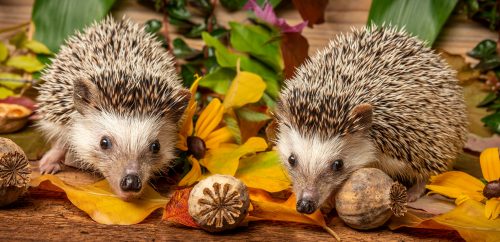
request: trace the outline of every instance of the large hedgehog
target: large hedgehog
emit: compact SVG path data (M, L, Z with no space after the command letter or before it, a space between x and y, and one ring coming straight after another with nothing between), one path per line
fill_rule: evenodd
M467 121L462 89L457 82L455 74L444 60L422 42L402 31L391 28L373 26L369 28L358 29L349 34L338 37L299 68L293 78L286 81L286 86L282 91L277 109L278 133L278 149L292 179L297 197L297 211L304 213L311 213L326 202L352 172L362 167L375 167L384 171L393 178L410 187L411 196L413 200L425 191L425 183L430 176L447 170L462 149L467 134Z
M43 118L39 123L40 128L53 144L52 149L45 154L40 162L40 172L45 173L54 173L60 170L60 162L65 161L98 171L106 178L117 195L126 200L139 196L145 184L153 174L168 165L173 158L179 122L190 97L189 92L182 87L180 80L176 74L171 55L167 53L153 35L147 33L144 28L128 20L116 21L109 17L85 29L82 33L78 33L67 41L42 77L45 82L39 87L38 110Z

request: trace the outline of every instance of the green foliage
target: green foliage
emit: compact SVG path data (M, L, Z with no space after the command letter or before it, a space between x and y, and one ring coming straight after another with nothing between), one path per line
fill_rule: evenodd
M270 116L264 113L255 111L251 109L244 107L243 107L236 110L237 115L241 118L251 122L257 122L270 120L271 118Z
M29 55L22 55L18 56L14 56L8 59L6 63L4 64L7 66L12 67L23 70L30 73L41 70L45 67L44 66L35 56Z
M8 56L9 52L7 48L4 43L0 42L0 62L2 62L6 60Z
M370 10L367 25L374 23L378 25L389 24L402 28L404 27L407 31L425 41L430 45L432 45L458 1L459 0L420 0L416 1L412 0L400 0L396 1L390 0L373 0Z
M474 20L488 27L492 30L498 30L500 26L500 13L498 9L498 2L495 0L464 0L464 9L470 19Z
M236 75L236 71L230 68L225 68L217 67L215 70L210 73L206 75L200 80L199 85L203 87L208 88L219 94L223 94L227 93L227 89L228 90L232 80L233 80Z
M33 6L32 17L35 27L34 39L35 39L43 43L53 52L57 52L67 37L75 33L76 30L80 30L97 20L104 18L108 13L115 1L116 0L87 0L83 1L53 0L36 0Z

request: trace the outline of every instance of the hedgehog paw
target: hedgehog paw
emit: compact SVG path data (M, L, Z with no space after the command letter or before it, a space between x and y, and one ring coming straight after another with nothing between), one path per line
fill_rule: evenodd
M55 146L44 155L40 161L39 165L39 169L41 174L54 174L62 170L62 163L64 159L65 153L66 153L64 149L62 149L57 146Z
M424 181L422 182L418 182L416 183L411 187L407 190L407 196L408 202L413 202L417 200L422 196L425 194L426 188L426 182Z

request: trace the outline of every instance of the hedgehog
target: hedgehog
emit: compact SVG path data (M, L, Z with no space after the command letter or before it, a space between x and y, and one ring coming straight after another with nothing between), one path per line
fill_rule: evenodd
M181 79L177 76L172 56L152 34L146 32L145 28L127 19L118 20L108 17L100 22L96 22L68 39L62 47L42 76L43 84L39 85L38 112L42 117L38 124L39 128L46 136L53 147L41 158L39 167L41 173L55 173L61 170L61 162L98 173L107 179L113 191L124 200L130 200L140 196L145 184L156 174L171 165L175 155L175 147L179 125L190 98L190 92L182 86Z
M331 205L331 197L354 171L364 167L372 167L380 169L409 188L409 201L415 200L425 192L425 184L430 176L448 170L462 149L466 138L468 124L462 89L455 77L455 73L444 60L422 41L400 29L389 26L372 26L353 30L348 34L343 34L330 41L327 47L319 51L297 69L293 77L285 81L284 87L281 91L275 113L277 126L277 146L281 159L293 182L293 189L297 196L296 211L309 214L317 209Z

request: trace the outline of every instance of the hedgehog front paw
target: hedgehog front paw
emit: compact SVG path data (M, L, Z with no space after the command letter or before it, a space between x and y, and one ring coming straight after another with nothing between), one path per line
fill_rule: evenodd
M62 163L64 160L65 152L66 154L65 150L57 146L55 146L44 155L40 161L39 165L39 169L41 174L54 174L62 170Z

